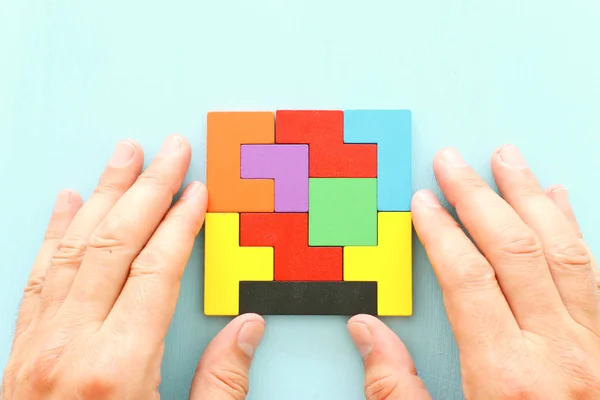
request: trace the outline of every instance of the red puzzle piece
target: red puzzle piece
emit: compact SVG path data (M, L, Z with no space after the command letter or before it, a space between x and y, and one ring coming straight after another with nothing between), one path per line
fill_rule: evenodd
M274 247L274 281L341 281L343 276L342 261L343 255L341 247L308 247L308 213L242 213L240 217L240 246L265 246Z
M377 178L377 144L345 144L343 137L344 118L343 111L329 110L325 111L279 110L276 114L276 143L297 144L309 144L309 177L362 178Z

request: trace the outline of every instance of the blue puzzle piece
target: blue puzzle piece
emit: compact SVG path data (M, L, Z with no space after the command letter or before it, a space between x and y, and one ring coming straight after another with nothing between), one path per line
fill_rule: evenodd
M410 110L345 110L344 115L344 143L376 143L378 150L378 177L378 211L410 211L410 207L412 195L412 132L411 114Z

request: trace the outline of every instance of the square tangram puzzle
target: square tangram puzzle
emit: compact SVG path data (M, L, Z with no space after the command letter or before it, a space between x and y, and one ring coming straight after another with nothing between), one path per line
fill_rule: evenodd
M338 111L284 110L275 112L210 112L207 121L207 184L209 195L208 212L205 224L205 286L204 311L206 315L235 315L250 312L266 315L273 314L351 315L361 313L383 316L406 316L412 314L412 225L410 207L412 193L411 172L411 113L407 110L360 110Z

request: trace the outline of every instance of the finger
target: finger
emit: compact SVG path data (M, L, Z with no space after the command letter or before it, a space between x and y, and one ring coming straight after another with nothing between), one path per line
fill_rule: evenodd
M400 339L382 322L373 316L365 315L357 315L350 319L347 326L352 339L362 357L365 371L364 389L366 398L370 400L423 400L431 398L422 380L418 377L414 363L407 349Z
M252 358L263 336L265 327L263 318L255 314L245 314L236 318L225 327L211 342L204 353L200 361L193 380L191 389L190 400L202 400L206 399L219 400L244 400L249 392L249 371Z
M81 197L76 191L66 189L60 192L57 197L54 207L45 235L43 242L36 258L25 289L17 321L15 340L29 325L39 304L41 291L44 285L46 274L50 259L56 248L58 242L62 238L73 218L82 205L82 201Z
M118 143L99 180L98 184L93 193L76 215L64 235L57 244L52 255L45 285L42 294L42 300L37 317L51 318L62 304L67 295L76 276L82 259L86 251L87 243L92 232L106 215L122 195L133 183L140 173L143 163L143 151L140 145L133 141L127 140Z
M595 276L596 286L596 290L598 302L600 305L600 271L596 260L591 250L585 241L572 207L568 198L568 191L563 187L559 185L555 185L550 187L546 190L546 194L557 206L560 209L567 219L572 225L583 246L587 249L591 262L591 267Z
M459 348L486 349L497 346L499 341L520 335L519 327L499 286L493 268L464 233L457 223L441 205L433 193L429 191L419 191L414 196L411 207L415 229L427 253L442 289L445 308Z
M596 324L598 312L597 291L588 250L582 244L576 230L557 205L548 198L517 148L509 145L497 150L491 160L492 170L499 189L503 196L526 224L534 230L541 244L554 283L567 310L576 321L589 328Z
M437 154L434 161L434 172L441 188L449 202L456 208L457 214L477 246L493 267L499 284L520 327L526 329L544 329L549 325L554 326L556 318L569 317L550 274L540 243L534 231L525 224L513 209L488 186L474 170L469 167L456 150L449 148Z
M205 216L208 195L205 186L199 182L192 182L184 191L178 202L167 214L146 246L132 263L128 278L122 291L105 323L109 330L116 326L126 326L131 332L132 337L146 331L146 342L152 348L163 342L176 307L180 286L180 282L193 247L195 238L201 229Z
M580 239L583 246L585 246L591 259L591 265L594 272L598 272L598 265L589 247L583 238L583 235L568 197L568 191L563 187L559 185L555 185L550 187L545 191L547 196L552 200L571 224L576 234Z
M70 315L72 310L85 310L85 320L103 321L112 308L122 289L129 272L131 264L145 245L170 207L174 196L180 188L190 162L191 152L189 143L180 135L171 135L165 141L159 153L128 191L121 197L90 236L89 243L78 274L65 302L65 308Z
M563 187L559 185L553 185L546 189L545 192L546 196L556 205L571 225L575 232L578 237L582 238L583 236L580 227L570 203L568 198L568 194L567 190Z

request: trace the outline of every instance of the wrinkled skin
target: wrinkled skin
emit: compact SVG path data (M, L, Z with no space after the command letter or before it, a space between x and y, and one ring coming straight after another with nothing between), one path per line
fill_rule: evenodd
M600 280L596 263L582 236L564 188L556 186L543 190L515 146L506 146L493 153L491 167L502 198L495 193L464 161L454 149L441 150L434 159L434 173L442 190L469 234L469 238L431 192L421 190L413 197L412 210L415 228L432 264L442 289L445 306L459 349L465 399L600 399ZM418 377L408 351L397 337L376 319L366 316L354 316L347 326L364 360L366 397L370 400L431 399L423 383Z
M85 204L74 190L65 190L60 193L43 242L24 293L11 355L4 374L2 399L61 399L157 399L165 337L177 302L181 279L195 239L203 223L207 202L206 188L199 182L190 183L175 204L171 206L173 198L181 186L190 162L191 152L189 143L182 137L173 135L166 140L160 152L142 173L143 151L139 144L129 141L119 142L94 192ZM235 319L218 334L206 350L200 362L193 382L190 399L244 399L248 391L248 370L251 359L264 331L264 321L260 316L247 314Z
M60 192L44 240L25 289L11 355L3 377L2 400L25 399L157 399L164 340L175 309L181 279L195 239L203 224L207 201L206 188L199 182L191 182L173 206L172 201L182 184L192 154L186 139L175 135L166 139L161 151L142 173L143 151L137 142L125 141L118 144L93 194L85 203L73 189ZM508 145L493 153L491 165L501 198L451 148L438 152L433 168L444 195L454 207L470 239L429 190L415 193L412 209L415 228L425 248L443 290L444 303L459 348L465 398L472 399L600 399L600 279L596 262L582 237L565 189L555 185L544 192L516 148ZM249 391L248 372L252 358L264 332L264 321L259 315L247 314L237 317L212 340L201 358L191 387L190 400L243 400ZM398 337L376 318L360 314L349 320L348 329L365 364L365 394L368 400L431 399L418 375L409 353Z

